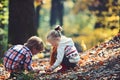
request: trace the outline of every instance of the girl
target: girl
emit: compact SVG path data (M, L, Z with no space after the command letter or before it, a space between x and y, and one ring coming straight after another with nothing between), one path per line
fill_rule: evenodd
M71 68L74 68L79 60L80 58L78 52L75 47L74 44L73 40L70 38L64 37L66 36L61 35L62 27L58 25L57 27L56 25L56 28L50 32L49 33L47 36L47 41L52 45L54 50L53 51L53 52L50 57L50 63L51 67L45 71L50 72L51 72L60 65L63 67L57 72L61 72L67 70Z

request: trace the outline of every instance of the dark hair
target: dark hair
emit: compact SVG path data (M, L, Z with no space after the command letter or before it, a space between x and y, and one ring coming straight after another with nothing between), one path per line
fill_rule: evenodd
M61 35L62 27L59 25L55 25L57 26L53 29L55 30L52 30L48 33L47 38L47 39L51 37L52 39L53 37L53 39L57 37L61 37Z

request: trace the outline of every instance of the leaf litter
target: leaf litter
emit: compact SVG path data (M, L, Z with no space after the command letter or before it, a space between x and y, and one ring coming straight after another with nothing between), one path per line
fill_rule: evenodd
M45 70L48 66L49 62L49 59L47 58L40 59L34 60L32 65L34 69L40 69L40 70L39 74L37 74L34 80L120 80L120 32L118 35L114 36L111 40L107 41L95 46L92 48L82 53L80 53L80 60L77 67L75 69L66 71L65 72L57 73L56 71L61 68L60 67L55 70L54 72L50 73L45 73L44 69ZM4 69L3 65L2 67L1 65L0 69ZM0 74L0 76L6 75L4 74Z

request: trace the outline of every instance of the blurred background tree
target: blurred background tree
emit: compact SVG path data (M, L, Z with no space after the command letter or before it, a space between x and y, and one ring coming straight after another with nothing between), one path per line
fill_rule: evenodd
M9 0L9 22L8 37L8 43L13 45L18 44L22 44L26 42L28 38L34 35L37 35L37 30L35 26L35 14L33 2L35 1L32 0Z
M52 27L58 24L56 23L59 22L58 25L59 23L62 27L63 26L63 22L64 8L64 2L63 1L65 0L51 0L51 6L50 19L50 26Z
M99 28L103 27L104 28L108 28L112 29L120 27L119 26L119 13L120 1L118 0L77 0L76 2L73 10L75 14L78 14L85 11L86 9L90 12L88 13L90 14L87 14L88 12L85 12L88 16L91 17L91 15L92 15L96 16L97 20L95 24L94 28ZM82 15L84 15L83 13ZM84 25L83 27L85 27Z
M37 29L40 27L40 19L41 15L40 17L40 11L42 7L43 3L44 5L44 0L34 0L35 12L35 25Z
M91 48L93 46L106 40L111 38L113 36L119 32L120 26L120 22L119 24L120 18L120 0L77 0L74 6L73 10L74 14L78 15L80 15L76 17L80 19L76 21L80 21L77 23L78 24L80 28L78 29L82 32L78 32L78 33L83 34L84 33L88 35L86 37L90 40L85 40L84 38L82 39L86 44L87 46L88 44L87 48ZM79 39L80 40L83 36L80 36ZM88 15L87 16L87 17L84 16ZM83 20L81 21L79 20ZM95 30L92 30L93 29Z

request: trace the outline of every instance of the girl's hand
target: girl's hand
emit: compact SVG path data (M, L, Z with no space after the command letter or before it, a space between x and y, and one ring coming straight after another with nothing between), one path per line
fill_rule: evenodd
M54 70L51 68L47 69L44 71L48 72L52 72Z
M33 71L36 73L39 73L41 71L37 69Z

